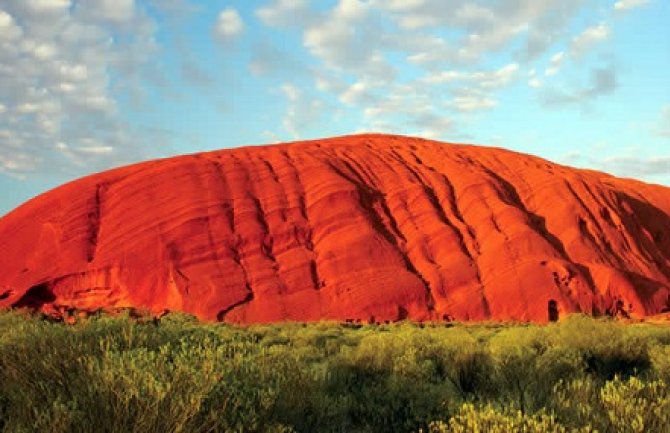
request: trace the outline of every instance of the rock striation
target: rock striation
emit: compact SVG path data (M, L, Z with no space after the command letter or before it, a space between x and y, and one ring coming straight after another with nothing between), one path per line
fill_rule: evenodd
M670 304L670 188L559 165L536 157L493 148L449 144L400 136L368 134L277 145L239 148L150 161L104 172L74 181L35 198L0 219L0 308L31 308L59 316L70 310L134 308L156 312L180 310L206 320L245 323L278 321L355 320L528 320L542 322L572 312L640 317L669 311Z

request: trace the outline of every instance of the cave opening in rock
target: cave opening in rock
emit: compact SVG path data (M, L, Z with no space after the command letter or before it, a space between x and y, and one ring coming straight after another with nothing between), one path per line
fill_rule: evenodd
M554 322L558 321L559 317L558 305L556 301L557 300L551 299L548 302L548 318L550 322Z

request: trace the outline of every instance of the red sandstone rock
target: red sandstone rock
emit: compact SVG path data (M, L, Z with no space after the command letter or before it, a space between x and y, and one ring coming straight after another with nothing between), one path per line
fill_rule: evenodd
M71 308L87 310L129 307L153 311L178 310L192 313L203 319L245 323L288 320L353 319L477 320L482 319L547 321L549 301L556 301L560 315L578 311L596 314L624 312L634 317L661 313L670 307L670 189L590 171L573 169L530 156L499 149L441 143L399 136L362 135L281 145L224 150L140 163L77 180L29 201L0 220L0 307L30 307L57 314Z

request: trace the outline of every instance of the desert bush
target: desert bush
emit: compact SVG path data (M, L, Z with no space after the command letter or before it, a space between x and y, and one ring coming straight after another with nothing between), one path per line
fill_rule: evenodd
M633 328L612 320L594 319L579 315L572 315L558 326L558 334L562 345L576 349L581 355L589 372L604 380L612 380L616 375L623 376L628 376L644 372L650 367L649 346L652 341L650 337L637 331Z
M670 398L666 385L662 380L645 382L635 377L630 377L626 382L617 377L612 381L608 382L600 391L600 401L607 416L609 423L615 431L623 433L662 432L670 431Z
M664 380L666 384L670 382L670 345L658 345L658 344L651 347L649 353L651 363L655 376L656 376Z
M446 422L442 421L432 422L428 429L428 433L471 433L476 432L499 433L521 432L528 433L590 433L594 431L590 428L572 429L567 428L559 423L554 416L542 412L531 415L524 414L520 411L500 411L489 405L477 408L471 402L462 406L458 413Z
M599 388L594 380L583 378L564 383L559 383L555 388L556 395L550 406L558 417L573 426L588 426L602 432L632 433L651 432L670 432L670 417L668 413L670 406L670 396L666 384L661 380L644 381L636 377L630 377L624 380L617 376L612 380L607 382Z
M333 323L238 326L201 323L188 315L170 314L158 320L120 316L93 315L72 325L56 324L38 316L0 312L0 432L173 432L194 433L241 432L344 432L475 431L579 432L594 428L601 432L667 431L670 360L669 328L649 325L626 326L615 322L575 317L545 327L522 324L419 324L357 325Z
M498 398L506 400L508 404L524 413L536 411L545 406L551 395L552 388L559 380L580 375L584 369L584 364L579 353L572 347L561 345L557 342L552 333L553 328L510 328L502 331L492 337L488 342L488 346L494 360L496 374L493 382L497 385L497 392Z

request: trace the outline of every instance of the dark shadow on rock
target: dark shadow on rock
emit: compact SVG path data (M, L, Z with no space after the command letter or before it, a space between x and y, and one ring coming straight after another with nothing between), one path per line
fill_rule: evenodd
M57 298L52 291L49 284L45 282L34 286L27 290L25 294L12 305L13 308L25 308L38 309L45 304L52 302Z

